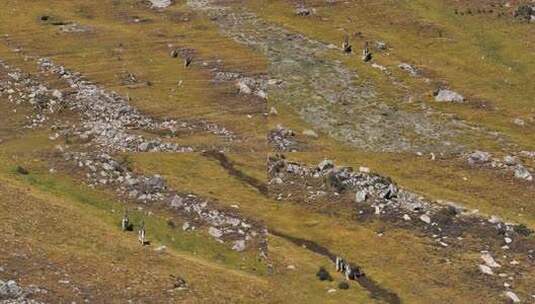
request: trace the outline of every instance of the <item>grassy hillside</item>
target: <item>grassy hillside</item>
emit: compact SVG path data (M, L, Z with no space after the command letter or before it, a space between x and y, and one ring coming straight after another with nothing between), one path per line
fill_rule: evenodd
M497 160L512 154L534 176L535 159L522 151L535 151L535 44L534 25L511 17L518 1L508 7L497 2L433 0L399 1L289 1L285 0L223 1L175 1L165 9L152 9L150 1L2 0L0 14L0 60L47 87L47 95L58 89L66 106L51 114L9 89L19 89L20 78L0 65L0 233L4 236L0 248L0 280L15 280L21 286L35 285L47 292L33 292L27 297L46 303L454 303L509 303L505 291L513 291L527 304L535 297L534 236L504 229L484 230L491 215L521 226L527 231L535 229L535 182L515 178L512 169L494 169L490 162L476 167L467 164L467 154L475 150L489 151ZM437 207L449 202L466 207L472 225L459 237L436 238L415 212L410 222L372 213L374 207L355 202L355 192L319 188L317 202L303 198L317 190L313 179L282 184L287 197L273 190L277 183L268 172L268 157L277 154L312 168L326 158L341 166L366 167ZM123 166L116 170L140 177L162 176L167 194L194 195L208 201L211 214L233 214L267 231L265 251L252 240L243 251L214 236L212 226L162 201L143 201L120 190L124 183L91 182L90 166L66 159L69 153L105 154ZM146 119L177 123L177 129L121 124L121 116L91 121L74 105L81 94L80 86L69 85L70 78L44 71L37 63L45 57L78 74L111 95L112 90ZM98 133L83 137L83 132L98 124L105 125L100 132L111 139L117 132L191 148L188 152L141 151L102 144ZM357 264L366 275L341 289L344 276L337 272L326 250ZM276 148L269 135L279 129L292 130L286 140L298 142L296 152ZM436 103L433 91L447 87L465 96L465 103ZM492 276L481 273L481 253L489 251L501 265ZM29 116L43 112L48 118L41 126L28 128ZM150 246L140 246L136 231L144 221ZM361 48L368 40L374 59L367 63L361 61ZM120 223L126 209L135 229L123 233ZM319 281L316 274L322 266L332 275L332 281ZM346 55L339 48L346 34L354 49ZM419 71L414 77L397 65L408 62ZM206 126L226 131L233 136L225 137ZM295 14L298 7L308 10L307 16ZM89 106L86 110L102 114L105 110ZM514 239L511 244L503 242L510 232ZM377 48L376 42L385 42L386 49Z

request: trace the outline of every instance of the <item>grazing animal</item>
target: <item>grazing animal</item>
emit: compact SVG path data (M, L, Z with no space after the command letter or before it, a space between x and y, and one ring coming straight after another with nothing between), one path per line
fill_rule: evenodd
M146 232L144 224L144 222L142 222L140 228L138 232L138 239L141 245L144 246L146 243Z
M185 67L189 67L193 60L194 59L190 56L189 56L185 59L184 63Z
M346 35L342 44L342 48L344 52L349 54L350 53L352 52L352 47L350 43L349 42L349 37Z
M129 230L130 226L129 219L126 209L125 212L121 222L121 226L123 231L125 231Z
M372 54L369 49L368 46L368 42L365 42L364 49L363 47L362 60L365 62L367 62L371 60L372 58Z

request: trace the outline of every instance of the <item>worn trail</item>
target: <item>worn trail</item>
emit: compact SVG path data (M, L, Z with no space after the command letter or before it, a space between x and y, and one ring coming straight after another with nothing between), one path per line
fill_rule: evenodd
M227 156L223 153L215 151L208 151L201 154L204 156L218 161L221 166L232 176L234 176L240 180L244 182L250 186L256 189L262 194L268 196L268 188L266 184L257 179L246 174L240 170L235 167L233 162L227 158Z

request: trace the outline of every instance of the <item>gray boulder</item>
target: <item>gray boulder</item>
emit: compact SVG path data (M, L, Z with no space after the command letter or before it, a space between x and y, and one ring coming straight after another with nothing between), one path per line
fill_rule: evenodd
M209 234L215 238L219 238L223 236L223 231L219 229L214 227L210 227L208 231Z
M0 280L0 298L5 298L10 299L17 298L21 296L23 292L22 288L18 286L16 282L12 280L10 280L6 282Z
M232 249L239 252L244 251L246 247L245 240L238 240L234 242Z
M480 151L476 151L467 156L469 157L467 159L467 160L470 165L484 164L489 162L491 157L491 154L487 152Z
M363 190L359 191L358 191L355 196L355 201L358 203L364 202L367 198L367 192Z
M435 97L435 101L440 102L450 102L461 103L465 100L463 96L458 93L451 90L445 89L440 89L437 93Z
M519 164L515 167L514 171L514 175L516 177L514 178L521 179L528 181L532 181L533 179L533 178L531 174L525 167L520 164Z

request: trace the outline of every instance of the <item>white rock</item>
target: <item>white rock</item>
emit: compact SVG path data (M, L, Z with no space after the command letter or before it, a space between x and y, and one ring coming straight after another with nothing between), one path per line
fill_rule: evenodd
M420 216L420 220L428 224L431 224L431 218L426 214L424 214Z
M210 227L208 231L209 234L216 238L220 238L223 234L223 232L221 230L214 227Z
M288 264L287 269L291 270L295 270L297 268L293 265L289 265Z
M273 116L279 115L278 114L278 112L276 108L275 107L271 107L270 110L269 114Z
M519 126L525 126L525 121L523 119L517 118L513 120L513 123Z
M502 221L501 220L499 217L498 217L494 215L492 215L488 221L488 222L492 224L496 224Z
M361 166L360 168L359 166L359 172L365 173L369 173L370 171L371 170L367 167L365 167Z
M513 303L520 303L521 301L520 299L514 292L510 291L506 291L505 293L506 297L507 297L511 300L512 300Z
M528 181L532 181L533 179L533 178L530 172L523 166L519 164L515 167L514 172L514 174L515 178L522 179Z
M410 221L411 219L411 217L409 215L405 214L404 213L403 218L405 221Z
M303 135L314 138L318 138L319 137L317 133L314 130L308 129L302 132Z
M238 88L240 93L245 94L251 94L252 92L251 88L243 81L239 81L237 84Z
M480 270L483 274L492 275L494 274L491 268L485 265L481 265L483 264L479 265L479 268Z
M506 244L510 244L512 241L512 239L508 237L505 237L504 240Z
M336 291L337 290L332 288L327 291L329 293L335 293Z
M63 95L60 90L55 89L52 94L52 96L56 98L57 99L62 99Z
M497 263L494 259L489 253L486 253L481 255L481 259L485 262L486 265L492 268L497 268L501 267L501 265Z
M186 231L190 228L190 224L189 222L185 222L182 226L182 230L185 231Z
M154 249L154 250L158 252L162 252L166 250L167 247L164 245L162 245L158 247Z
M440 102L455 102L460 103L464 102L464 97L458 93L450 90L445 89L441 89L435 97L435 101Z
M244 251L246 247L245 242L244 240L238 240L234 242L232 249L239 252Z
M149 0L151 3L153 8L165 8L171 5L172 3L172 1L170 0Z
M359 191L358 191L355 196L355 200L357 203L361 203L365 201L367 198L367 192L363 190Z

